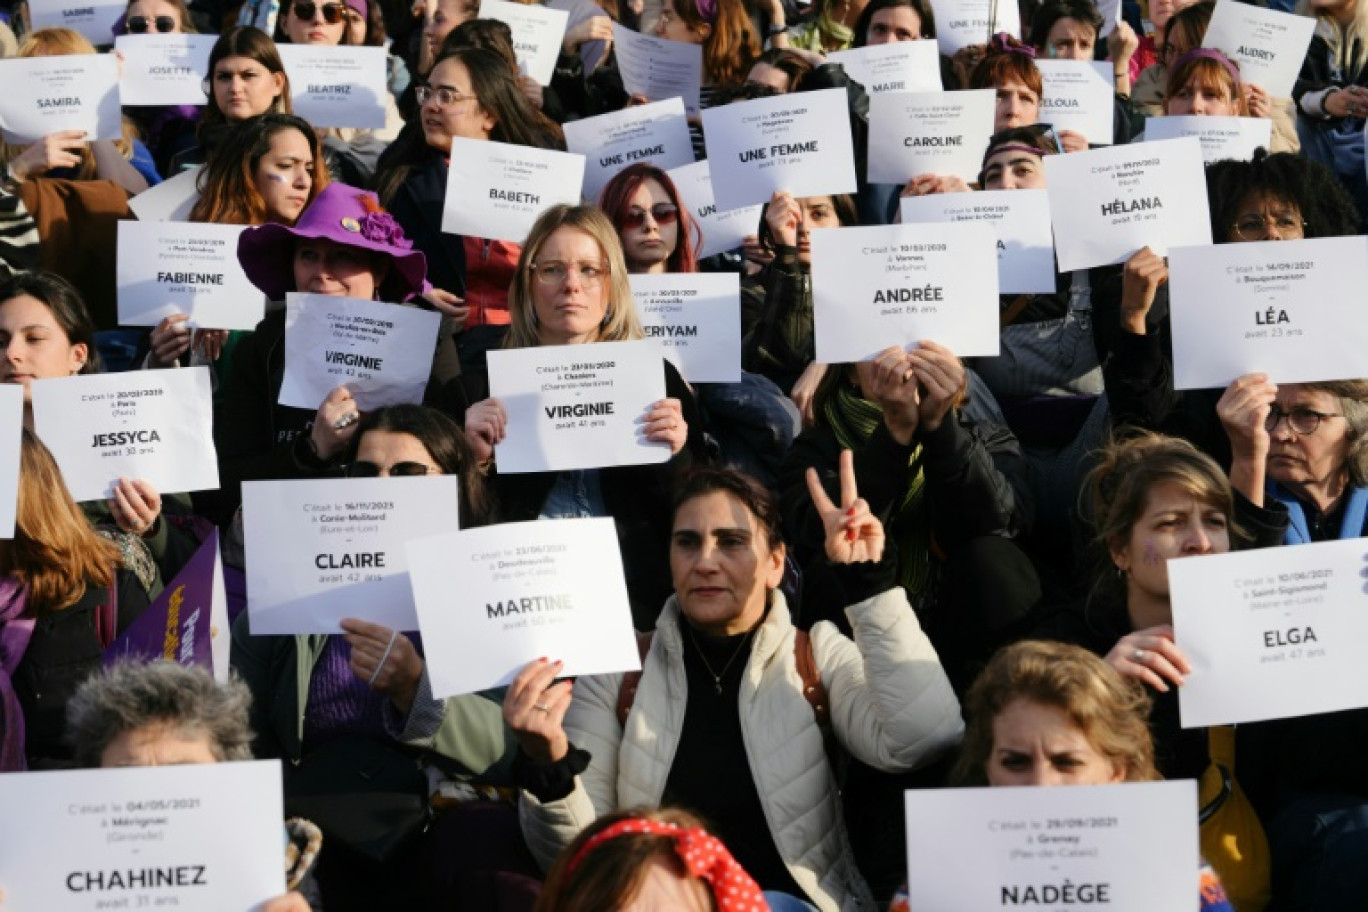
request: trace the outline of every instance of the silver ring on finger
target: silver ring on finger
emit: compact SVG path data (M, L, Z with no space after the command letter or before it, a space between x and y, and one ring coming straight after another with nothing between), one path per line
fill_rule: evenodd
M355 423L359 420L359 415L355 412L349 412L337 420L333 425L335 429L340 430L345 428Z
M550 714L551 708L543 704L536 704L533 709Z
M1146 650L1137 648L1133 652L1131 657L1133 662L1139 663L1143 662L1147 654Z

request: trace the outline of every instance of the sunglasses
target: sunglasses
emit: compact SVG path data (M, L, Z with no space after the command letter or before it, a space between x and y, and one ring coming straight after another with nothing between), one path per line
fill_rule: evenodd
M126 20L126 29L129 34L144 34L148 32L150 27L155 26L155 31L161 33L171 33L176 29L177 23L174 17L163 15L152 18L142 15L130 17Z
M335 24L342 21L345 15L345 5L337 2L328 2L321 5L324 21L329 24ZM294 16L302 20L311 21L320 6L311 0L304 0L293 4L292 8Z
M401 477L424 476L430 474L441 474L438 470L426 464L414 461L402 461L389 466L386 474L390 477ZM363 461L352 462L347 471L347 476L353 478L372 478L381 477L382 467L373 462Z
M675 205L668 203L657 203L649 211L652 218L658 225L663 226L672 224L678 219L679 211ZM647 211L633 206L626 214L623 219L624 228L638 228L644 225Z

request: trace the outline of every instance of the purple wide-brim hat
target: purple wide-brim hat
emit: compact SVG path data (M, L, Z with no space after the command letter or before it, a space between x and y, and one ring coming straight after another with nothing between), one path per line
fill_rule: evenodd
M294 289L293 261L296 238L327 239L339 244L388 255L391 259L391 269L378 288L379 299L395 303L404 301L426 290L426 258L422 252L414 249L396 220L381 208L374 194L349 185L332 183L320 193L301 215L294 227L273 223L246 228L239 237L238 258L248 279L274 301L283 300L286 293Z

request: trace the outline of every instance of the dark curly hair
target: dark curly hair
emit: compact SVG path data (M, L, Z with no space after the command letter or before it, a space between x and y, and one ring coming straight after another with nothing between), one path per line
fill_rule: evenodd
M1260 148L1250 161L1224 160L1209 164L1206 169L1210 214L1218 243L1230 241L1228 233L1245 201L1253 194L1262 194L1297 206L1306 224L1304 234L1307 239L1359 234L1360 216L1355 203L1330 169L1319 163L1293 153L1270 153Z
M768 549L772 552L783 544L782 520L778 506L769 490L752 477L737 469L712 466L697 466L686 473L674 491L672 516L676 516L683 505L693 499L717 492L729 494L739 500L755 518L766 537Z

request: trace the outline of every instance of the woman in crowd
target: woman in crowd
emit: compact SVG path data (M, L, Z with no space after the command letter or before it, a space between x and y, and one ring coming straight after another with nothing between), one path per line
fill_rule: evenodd
M672 804L693 808L715 824L719 834L761 886L807 900L824 910L873 907L868 889L854 865L822 736L827 719L838 745L866 764L890 771L917 768L955 743L961 728L958 705L935 653L892 575L892 548L885 548L883 527L856 490L852 461L842 463L841 507L834 505L811 473L809 489L823 516L827 556L845 577L854 642L823 622L805 636L795 630L779 584L786 563L778 510L771 496L752 479L729 470L705 469L688 476L676 494L669 558L675 592L660 615L638 680L608 675L555 683L561 664L543 659L528 665L509 688L503 711L521 746L514 772L523 787L521 806L528 846L546 865L566 848L590 820L624 806Z
M440 53L445 39L450 32L465 22L475 20L479 12L479 4L471 0L437 0L429 6L422 32L422 38L417 75L426 78Z
M996 93L994 132L1033 126L1039 122L1039 108L1043 90L1043 79L1034 62L1035 50L1006 35L997 35L990 43L985 54L969 74L967 82L970 89L994 89ZM1073 131L1060 130L1055 133L1065 153L1087 149L1087 139Z
M786 94L797 91L805 78L814 68L813 60L788 48L770 48L757 57L746 77L746 86L763 86L773 91L774 94Z
M738 0L665 0L653 31L658 37L702 46L703 66L702 107L710 107L713 89L742 83L753 61L761 53L761 43L743 4Z
M694 272L698 270L695 248L701 241L700 230L681 201L675 183L664 171L650 164L636 163L621 170L604 186L598 205L611 219L621 241L627 267L630 273L669 273Z
M73 757L63 738L66 704L79 684L101 666L103 651L149 607L149 592L122 557L118 545L98 533L70 496L53 456L27 427L22 432L14 539L0 541L0 771L70 767Z
M1035 49L1047 59L1093 60L1103 24L1103 17L1092 0L1047 0L1037 11L1031 22L1030 35ZM1118 118L1113 143L1120 144L1129 140L1129 106L1119 101L1130 96L1131 88L1131 59L1138 45L1138 40L1129 24L1121 17L1107 37L1107 58L1112 63L1114 89L1118 99L1117 110Z
M934 11L929 0L872 0L864 6L854 27L854 47L874 46L893 42L932 39L936 38Z
M125 113L137 126L152 155L158 174L172 174L170 163L175 155L195 146L195 131L202 113L199 105L125 106ZM123 33L131 35L158 34L195 34L196 30L184 0L130 0L121 21Z
M780 32L771 36L771 47L792 47L821 54L848 49L855 43L857 34L856 27L864 11L864 4L848 0L818 0L812 7L807 21L785 32Z
M1368 225L1368 179L1364 167L1364 130L1368 112L1368 4L1359 0L1300 0L1297 12L1315 17L1317 26L1292 95L1297 107L1297 129L1306 157L1330 167L1350 192L1359 209L1360 225Z

